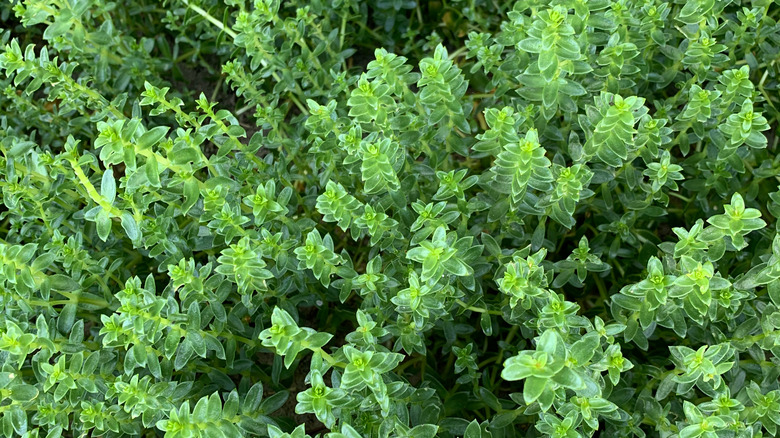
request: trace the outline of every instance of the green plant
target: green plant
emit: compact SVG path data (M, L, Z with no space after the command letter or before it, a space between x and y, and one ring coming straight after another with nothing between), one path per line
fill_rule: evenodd
M0 3L0 407L1 434L8 437L346 437L752 437L777 436L780 420L780 157L777 137L780 70L780 8L777 1L556 0L551 2L466 0L162 0L11 0Z

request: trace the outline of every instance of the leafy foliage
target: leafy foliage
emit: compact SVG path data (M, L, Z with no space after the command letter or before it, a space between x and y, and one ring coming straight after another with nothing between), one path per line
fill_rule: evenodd
M755 438L777 436L780 422L780 162L777 131L780 100L780 9L778 1L555 0L551 2L464 0L163 0L10 0L0 5L0 434L28 438L158 436L167 438L568 437Z

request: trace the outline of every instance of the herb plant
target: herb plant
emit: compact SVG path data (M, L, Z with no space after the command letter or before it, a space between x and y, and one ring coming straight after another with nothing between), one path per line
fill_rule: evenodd
M2 436L31 438L156 436L165 438L550 437L754 438L776 436L780 422L780 161L776 131L780 114L780 2L768 0L564 0L542 1L440 0L7 0L0 3L0 425Z

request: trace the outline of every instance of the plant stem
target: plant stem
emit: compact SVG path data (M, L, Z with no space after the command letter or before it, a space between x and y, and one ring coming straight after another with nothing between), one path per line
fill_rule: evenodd
M234 39L237 37L237 33L231 29L225 26L222 22L218 20L208 12L196 5L191 4L188 0L182 0L185 5L200 15L205 19L213 24L222 31L229 35L230 37Z
M460 299L456 299L455 302L464 308L471 311L482 313L487 313L495 315L503 315L503 312L499 311L485 309L480 307L470 306L466 303Z

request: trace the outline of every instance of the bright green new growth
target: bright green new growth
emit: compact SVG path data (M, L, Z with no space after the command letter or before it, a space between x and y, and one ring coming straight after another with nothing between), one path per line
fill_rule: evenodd
M780 112L780 8L777 1L533 0L251 0L13 0L0 3L0 414L0 435L7 437L321 438L554 437L756 438L779 435L780 417L780 162L777 129Z

